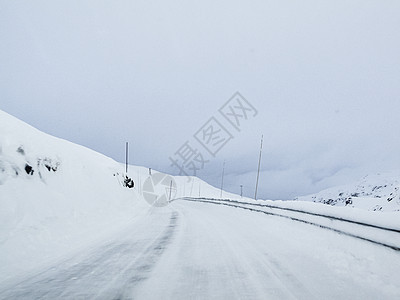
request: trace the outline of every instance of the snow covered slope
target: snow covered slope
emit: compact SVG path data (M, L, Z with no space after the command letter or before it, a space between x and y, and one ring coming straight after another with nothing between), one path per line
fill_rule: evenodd
M126 226L140 215L145 215L151 206L143 197L143 185L149 177L147 168L130 166L127 174L135 181L135 188L131 189L123 187L124 165L89 149L44 133L0 110L0 264L5 272L0 272L0 282L18 273L58 258L69 252L89 245L98 239L102 239ZM191 177L173 177L177 187L172 197L193 196L220 197L220 191L197 178ZM237 197L228 193L223 193L223 197Z
M19 271L56 257L61 254L78 248L89 241L101 237L126 224L136 215L143 212L147 206L145 202L139 200L139 195L135 189L130 190L121 186L123 166L109 158L84 147L45 134L0 110L0 264L5 272L0 272L0 281Z
M346 206L377 211L400 211L400 172L391 172L389 173L380 173L366 176L356 183L332 188L327 189L318 193L307 196L298 197L294 200L310 201L327 204L334 206Z

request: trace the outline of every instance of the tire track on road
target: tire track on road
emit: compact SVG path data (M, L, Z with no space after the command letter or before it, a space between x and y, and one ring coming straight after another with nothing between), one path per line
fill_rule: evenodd
M170 214L166 227L158 235L144 239L137 239L133 236L123 241L116 241L104 245L89 253L77 263L76 258L72 258L59 265L54 266L23 281L0 291L0 299L61 299L132 299L136 287L149 277L154 267L172 240L179 218L178 212L174 211Z

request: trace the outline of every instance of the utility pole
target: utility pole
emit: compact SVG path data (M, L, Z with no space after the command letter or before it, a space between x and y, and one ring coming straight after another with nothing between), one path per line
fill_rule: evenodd
M240 196L242 199L243 193L243 185L240 185L241 190L240 192Z
M199 181L199 199L201 194L201 182ZM199 179L200 180L200 179Z
M257 176L256 182L255 195L254 199L257 200L257 195L258 185L260 169L261 159L262 152L263 140L263 134L261 138L261 143L259 157L258 167Z
M191 178L191 181L192 185L191 183L190 197L192 197L193 188L194 182L194 178Z
M172 188L173 181L171 179L170 185L169 194L169 198L168 202L170 202L171 198Z
M225 165L225 161L224 159L223 165L222 176L221 185L220 198L222 199L223 186L224 180L224 175Z
M128 142L126 142L126 147L125 151L126 149L125 164L126 166L125 171L127 172L125 172L127 176L128 168Z

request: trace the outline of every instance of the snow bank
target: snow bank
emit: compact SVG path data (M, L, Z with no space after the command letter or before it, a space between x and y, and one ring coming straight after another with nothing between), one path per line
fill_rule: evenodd
M121 186L123 166L109 158L84 147L45 134L0 110L0 264L5 271L0 272L0 281L4 280L43 263L61 257L67 252L74 251L87 244L127 225L136 216L145 212L148 206L139 196L135 189L128 189ZM135 174L143 172L142 168L131 169Z

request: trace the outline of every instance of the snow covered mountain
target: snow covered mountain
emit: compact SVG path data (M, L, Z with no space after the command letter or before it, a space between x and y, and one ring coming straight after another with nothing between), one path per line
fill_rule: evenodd
M392 172L388 173L380 173L371 175L367 175L357 182L353 184L330 188L315 194L296 198L295 200L306 201L311 201L336 206L346 206L350 207L376 211L400 211L400 172Z

